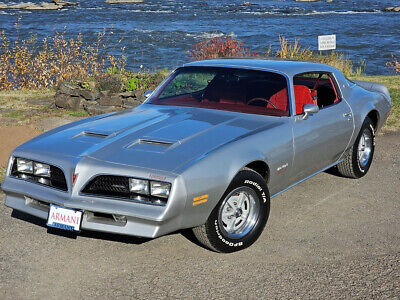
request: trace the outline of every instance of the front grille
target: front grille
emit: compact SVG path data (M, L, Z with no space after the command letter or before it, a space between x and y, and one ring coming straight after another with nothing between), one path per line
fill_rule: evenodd
M50 177L37 176L37 175L18 172L17 165L17 158L15 158L11 170L11 176L23 179L28 181L32 181L36 183L52 187L60 190L67 191L68 189L64 173L60 168L50 165Z
M129 178L127 177L111 175L99 175L91 180L82 190L82 194L104 197L110 197L124 200L128 200L134 202L150 204L166 206L167 199L148 195L143 195L130 192L129 185Z
M123 197L128 197L128 199L130 195L129 188L129 180L127 177L117 176L104 175L100 175L93 179L82 191L83 193L101 195Z

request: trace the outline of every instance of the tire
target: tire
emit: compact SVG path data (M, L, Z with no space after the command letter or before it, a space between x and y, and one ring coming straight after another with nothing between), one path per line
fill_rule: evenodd
M201 244L214 251L224 253L228 253L238 251L247 248L255 242L263 231L269 216L270 206L270 197L266 182L262 176L253 170L245 169L239 172L232 181L228 188L217 205L211 213L205 224L192 229L194 234Z
M354 144L346 153L343 161L337 165L337 169L339 174L345 177L357 179L362 177L367 174L372 162L374 153L375 143L375 132L373 122L367 117L364 122ZM361 152L364 148L364 156L360 156L360 150ZM369 152L367 155L368 150L369 148Z

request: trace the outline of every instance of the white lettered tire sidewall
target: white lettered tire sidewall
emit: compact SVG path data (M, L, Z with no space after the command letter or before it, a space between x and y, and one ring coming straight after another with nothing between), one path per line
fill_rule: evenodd
M250 246L258 239L264 228L268 219L270 207L270 197L266 182L263 177L254 171L245 169L239 172L235 177L231 183L218 204L212 212L205 226L207 239L212 249L219 252L223 252L227 253L241 250ZM219 211L223 201L231 191L239 187L247 187L252 189L257 196L259 211L258 217L250 231L247 234L240 238L230 238L220 226L221 222L218 221Z

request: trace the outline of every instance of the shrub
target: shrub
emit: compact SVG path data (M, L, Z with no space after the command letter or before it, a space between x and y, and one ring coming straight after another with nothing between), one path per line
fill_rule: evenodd
M203 41L194 45L192 50L189 53L189 57L195 60L200 60L216 58L225 57L242 57L255 56L257 53L251 53L248 48L243 47L243 43L235 39L228 36L223 37L215 37L208 40Z
M125 63L125 58L123 54L119 57L114 56L106 53L107 43L105 37L108 33L105 31L99 33L96 41L93 45L85 46L83 42L83 37L80 33L74 38L67 39L64 32L54 34L53 38L46 38L39 42L34 35L27 40L21 40L9 41L4 30L0 32L0 90L31 88L35 89L52 87L63 81L73 80L81 80L91 76L96 76L104 72L106 66L110 66L110 68L124 67Z
M121 78L119 76L112 74L103 74L105 75L98 76L96 79L96 86L97 90L102 91L109 91L113 93L117 93L122 91L123 86L123 82Z

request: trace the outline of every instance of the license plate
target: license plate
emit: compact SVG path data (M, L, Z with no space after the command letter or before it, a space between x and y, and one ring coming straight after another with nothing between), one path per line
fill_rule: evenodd
M56 205L51 204L50 207L47 223L47 226L61 229L71 231L80 231L80 228L82 216L82 211L67 208Z

